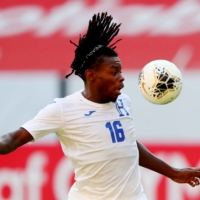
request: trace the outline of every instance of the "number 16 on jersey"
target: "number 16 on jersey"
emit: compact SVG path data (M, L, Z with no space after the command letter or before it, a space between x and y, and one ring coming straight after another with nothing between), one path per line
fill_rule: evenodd
M105 126L107 127L105 128L108 128L110 132L112 141L114 143L119 142L123 142L125 139L124 131L123 129L120 121L114 121L113 123L109 122L107 122Z

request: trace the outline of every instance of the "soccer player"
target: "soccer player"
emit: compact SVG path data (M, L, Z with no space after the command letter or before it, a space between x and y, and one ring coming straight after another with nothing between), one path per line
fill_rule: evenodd
M78 45L71 41L76 47L74 60L71 65L72 71L66 78L75 72L84 82L84 89L64 98L57 98L38 113L36 117L26 123L19 129L0 138L0 154L6 154L11 152L30 141L38 139L50 133L56 133L64 153L71 161L75 169L75 182L71 188L68 196L68 200L147 200L141 182L141 178L139 166L147 168L168 177L178 183L187 183L193 187L199 185L200 168L189 168L177 169L172 167L149 152L141 143L136 140L132 116L131 101L125 94L121 94L120 90L124 87L123 83L124 79L121 73L122 67L119 57L115 50L115 43L109 44L118 33L120 25L112 22L112 17L107 15L107 12L102 14L94 15L89 24L87 32L84 36L80 38Z

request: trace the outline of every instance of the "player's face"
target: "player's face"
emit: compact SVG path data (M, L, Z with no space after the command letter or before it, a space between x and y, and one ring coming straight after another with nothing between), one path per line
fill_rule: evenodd
M118 57L104 57L102 62L96 71L96 81L95 86L101 96L102 102L111 102L109 101L115 102L119 94L120 95L121 94L120 90L124 87L123 80L124 82L124 79L121 73L122 71L122 66L120 61Z

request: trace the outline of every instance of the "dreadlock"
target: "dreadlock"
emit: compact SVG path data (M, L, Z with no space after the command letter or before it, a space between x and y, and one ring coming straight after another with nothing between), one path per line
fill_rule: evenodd
M113 19L112 16L108 16L107 13L103 13L99 14L99 12L97 16L95 13L89 23L87 32L82 38L80 34L80 36L78 45L76 44L70 40L71 43L76 46L75 53L75 57L70 67L72 68L72 72L70 74L66 75L66 79L67 78L72 74L74 73L82 78L85 71L88 67L88 63L96 52L100 49L105 50L105 48L109 49L113 52L116 47L115 44L122 39L120 39L115 42L109 46L108 47L109 44L119 32L119 28L121 24L111 23L112 19Z

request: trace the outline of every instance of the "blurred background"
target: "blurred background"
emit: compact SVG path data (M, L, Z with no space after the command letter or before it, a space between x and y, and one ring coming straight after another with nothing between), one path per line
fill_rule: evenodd
M0 101L1 109L0 113L1 135L17 129L23 124L34 117L43 107L52 102L54 98L65 96L83 88L83 84L80 78L73 75L66 81L63 77L70 72L70 65L74 57L74 46L70 44L69 39L77 43L80 35L85 33L89 20L94 13L107 12L113 16L115 22L122 23L120 32L116 39L122 38L116 48L123 65L123 74L125 78L125 87L122 91L129 95L132 101L133 113L137 139L148 147L151 151L174 167L200 167L200 135L199 131L200 105L200 0L75 0L0 0L0 90L1 94ZM0 200L65 200L69 189L73 181L73 168L68 160L62 153L59 142L53 133L36 142L28 144L5 156L0 156ZM183 77L183 89L179 97L172 103L165 105L155 105L148 102L143 98L139 91L137 82L139 73L145 64L156 59L165 59L175 63L182 73ZM141 168L142 174L142 180L148 200L200 200L200 189L174 183L169 179L148 170Z

